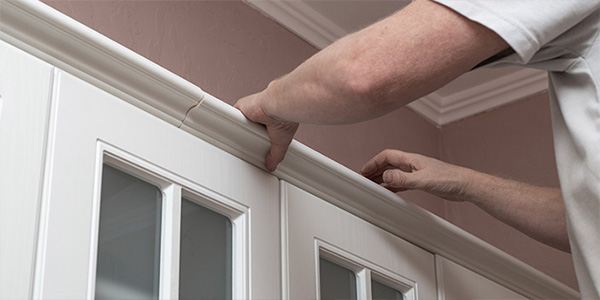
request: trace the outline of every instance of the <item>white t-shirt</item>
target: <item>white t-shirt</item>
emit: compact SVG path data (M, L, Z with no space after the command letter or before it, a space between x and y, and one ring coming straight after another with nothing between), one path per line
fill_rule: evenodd
M511 46L515 53L495 61L494 65L515 64L549 71L552 118L557 164L562 192L565 203L570 243L581 295L585 299L600 299L600 21L600 0L435 0L468 18L483 25L497 33Z

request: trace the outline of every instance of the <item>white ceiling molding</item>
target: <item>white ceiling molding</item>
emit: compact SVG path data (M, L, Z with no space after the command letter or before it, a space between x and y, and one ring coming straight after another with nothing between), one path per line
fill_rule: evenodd
M440 95L440 93L435 92L416 101L407 106L412 109L433 123L437 126L442 126L498 107L548 90L547 74L543 71L523 68L510 74L497 78L487 82L464 89L452 94Z
M318 12L301 1L276 1L254 0L244 0L251 5L261 11L299 36L317 48L322 49L348 33L333 22L323 16Z
M514 72L490 76L486 70L478 70L476 75L472 77L476 83L462 81L460 84L450 83L447 89L441 89L408 105L413 110L434 124L439 127L495 108L547 90L547 84L546 73L538 70L524 69L516 69ZM377 19L376 15L351 11L357 7L344 4L344 1L338 1L340 10L336 10L337 19L330 14L327 18L325 12L321 13L315 3L305 4L313 0L299 1L257 0L244 0L249 4L273 19L319 49L323 49L341 37L353 31L358 27ZM364 18L356 17L356 26L349 27L341 25L339 17L348 14L352 16L364 16ZM479 74L489 78L483 81L475 79ZM371 5L378 5L377 1L371 0ZM404 1L405 6L410 1Z

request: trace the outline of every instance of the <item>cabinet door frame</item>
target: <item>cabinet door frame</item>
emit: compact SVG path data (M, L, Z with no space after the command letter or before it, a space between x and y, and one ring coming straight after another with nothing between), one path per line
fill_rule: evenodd
M178 261L179 217L182 196L229 217L233 224L232 242L237 243L233 250L232 265L234 274L232 280L234 298L279 298L281 288L271 282L278 282L280 266L279 256L279 190L277 178L126 102L61 70L55 78L51 107L50 128L38 244L34 298L94 298L95 266L102 166L106 163L160 187L164 197L162 214L167 221L161 224L164 242L161 246L161 265L160 298L177 298Z
M528 299L528 298L494 281L468 269L440 255L435 255L436 267L436 278L438 285L438 300L465 299Z
M181 202L184 197L229 218L232 224L232 254L232 274L237 275L232 277L233 299L248 298L249 262L249 246L247 237L249 236L249 207L245 205L159 167L152 163L98 139L97 146L96 168L91 231L88 288L87 298L93 299L95 294L96 269L98 242L100 207L100 194L103 164L109 165L156 186L161 190L163 198L162 204L160 260L160 299L178 299L180 234L181 216Z
M404 300L417 300L417 283L409 278L401 275L388 269L325 241L315 237L315 257L324 258L339 265L354 271L357 277L357 298L371 300L372 291L371 280L376 280L389 286L397 290L402 291L405 297ZM315 275L318 295L320 290L320 273L319 260L316 260L317 266Z
M407 299L436 298L435 270L433 254L407 242L400 238L338 207L286 182L281 181L282 199L282 221L283 293L284 299L308 298L320 299L319 257L322 257L353 271L357 277L357 298L363 300L371 300L371 278L401 291Z

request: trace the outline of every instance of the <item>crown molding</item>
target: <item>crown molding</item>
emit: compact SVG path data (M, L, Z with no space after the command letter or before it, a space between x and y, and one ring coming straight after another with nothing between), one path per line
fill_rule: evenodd
M416 101L407 106L437 126L442 126L475 115L488 111L493 109L528 97L546 91L548 87L547 75L545 71L529 69L523 69L504 76L500 77L479 85L468 88L452 94L445 95L435 92Z
M322 49L349 33L323 16L319 13L301 1L276 1L254 0L243 0L247 3L276 21L296 34L317 48Z

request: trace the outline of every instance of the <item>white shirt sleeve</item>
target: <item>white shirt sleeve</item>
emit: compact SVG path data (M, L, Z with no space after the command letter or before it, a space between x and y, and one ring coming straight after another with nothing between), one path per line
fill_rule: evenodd
M596 0L434 0L471 20L481 24L495 32L507 42L519 56L522 64L528 63L533 56L545 45L580 22L593 12L600 8L600 1Z

